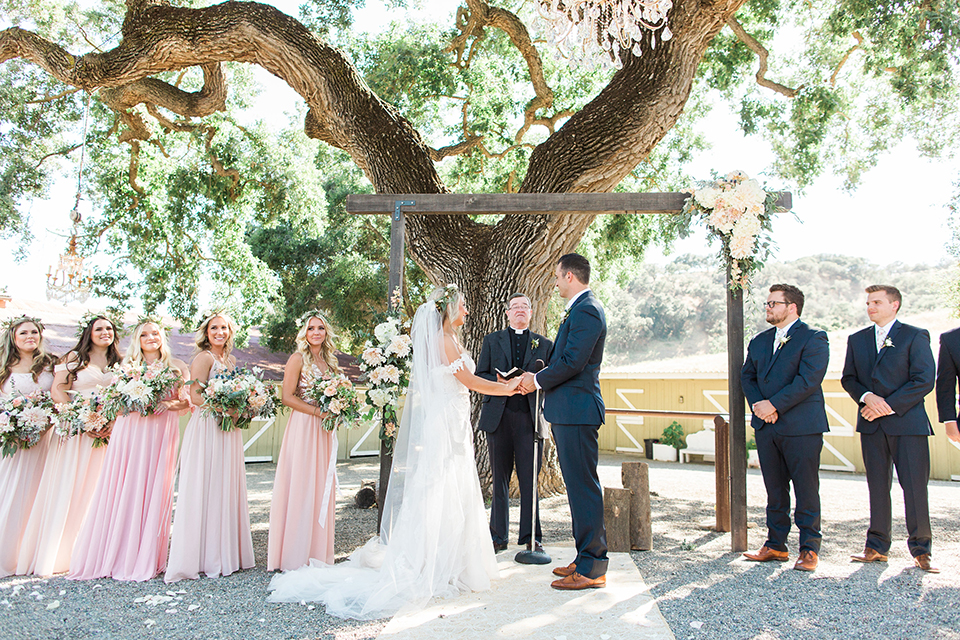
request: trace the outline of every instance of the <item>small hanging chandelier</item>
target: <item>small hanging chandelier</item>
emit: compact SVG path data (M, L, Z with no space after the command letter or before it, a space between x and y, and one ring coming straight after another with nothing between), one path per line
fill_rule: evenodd
M82 183L89 108L89 93L85 106L83 136L81 147L81 157L78 172L78 182L74 208L69 215L72 226L66 253L60 255L57 269L48 268L46 294L48 300L55 300L66 304L70 302L85 303L91 294L93 277L83 269L83 258L77 250L77 234L81 216L79 209L82 191Z
M660 30L660 39L662 43L673 38L667 23L667 14L673 5L672 0L539 0L537 4L541 20L541 27L549 43L555 47L559 57L566 60L572 66L579 66L589 70L597 66L618 69L623 67L622 55L640 56L642 40L649 36L650 48L656 48L656 32Z

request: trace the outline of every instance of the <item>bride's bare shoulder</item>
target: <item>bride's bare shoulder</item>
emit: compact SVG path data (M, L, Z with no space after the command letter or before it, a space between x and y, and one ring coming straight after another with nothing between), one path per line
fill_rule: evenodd
M444 351L447 361L452 363L462 357L462 351L459 344L454 336L445 333L443 337L443 345Z

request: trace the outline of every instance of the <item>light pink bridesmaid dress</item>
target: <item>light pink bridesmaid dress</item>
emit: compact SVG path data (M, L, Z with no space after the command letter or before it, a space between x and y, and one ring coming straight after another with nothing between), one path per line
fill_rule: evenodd
M43 474L21 546L16 570L17 574L34 574L45 576L66 572L69 568L72 549L91 502L106 454L107 447L92 448L93 439L83 434L66 439L54 436L47 452ZM77 394L87 396L94 394L98 386L104 387L110 384L114 374L100 370L96 365L89 365L77 373L71 389ZM67 364L58 364L55 371L66 371Z
M319 418L294 410L286 425L276 472L271 504L268 547L268 570L292 570L308 564L311 558L332 565L334 558L334 524L335 516L337 443L336 432L323 429ZM307 381L301 376L301 390Z
M225 432L218 426L214 417L205 415L201 408L196 407L187 426L181 451L178 492L171 537L170 555L164 579L168 583L184 579L195 579L202 573L209 577L231 574L239 569L246 569L255 566L248 507L242 434L240 430ZM224 366L215 360L210 372L210 378L224 370Z
M12 575L16 570L19 553L29 517L40 484L47 451L54 436L53 429L48 429L37 445L25 450L19 450L11 457L0 457L0 577ZM0 390L3 396L26 395L39 389L49 391L53 382L53 373L43 372L36 383L30 373L13 373Z
M111 577L118 580L145 581L156 576L166 568L179 435L179 412L166 411L156 415L144 416L134 413L121 416L116 420L92 502L74 546L68 578L81 580Z

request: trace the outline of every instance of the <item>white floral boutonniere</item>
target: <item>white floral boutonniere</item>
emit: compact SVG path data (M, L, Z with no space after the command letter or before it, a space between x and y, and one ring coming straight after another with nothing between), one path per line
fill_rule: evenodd
M539 346L539 338L535 338L531 340L531 346L534 350L538 348Z
M895 346L892 340L888 337L884 339L884 341L881 348L894 348Z
M783 347L786 343L790 341L791 337L792 336L786 335L784 335L779 339L778 344L778 349Z
M561 325L566 321L569 316L570 310L569 308L568 308L564 310L561 321Z

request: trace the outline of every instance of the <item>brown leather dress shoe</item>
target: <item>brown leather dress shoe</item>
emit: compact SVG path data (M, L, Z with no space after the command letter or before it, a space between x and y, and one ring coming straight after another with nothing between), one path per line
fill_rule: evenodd
M555 581L551 583L551 587L562 590L581 590L591 588L603 588L606 584L606 580L605 575L592 579L575 572L570 575Z
M743 553L744 557L750 560L760 562L766 562L773 561L784 562L788 560L789 556L788 552L771 549L765 545L756 553Z
M865 547L863 554L855 554L851 555L851 560L857 562L865 563L880 562L888 562L888 556L877 551L869 547Z
M807 571L814 571L818 565L818 554L811 550L804 550L800 552L799 557L794 566L794 570Z
M921 555L914 557L915 566L926 572L933 573L937 573L941 572L939 568L931 564L931 558L930 554L921 554Z
M564 567L555 567L552 571L553 574L564 578L571 575L576 572L576 563L572 563Z

